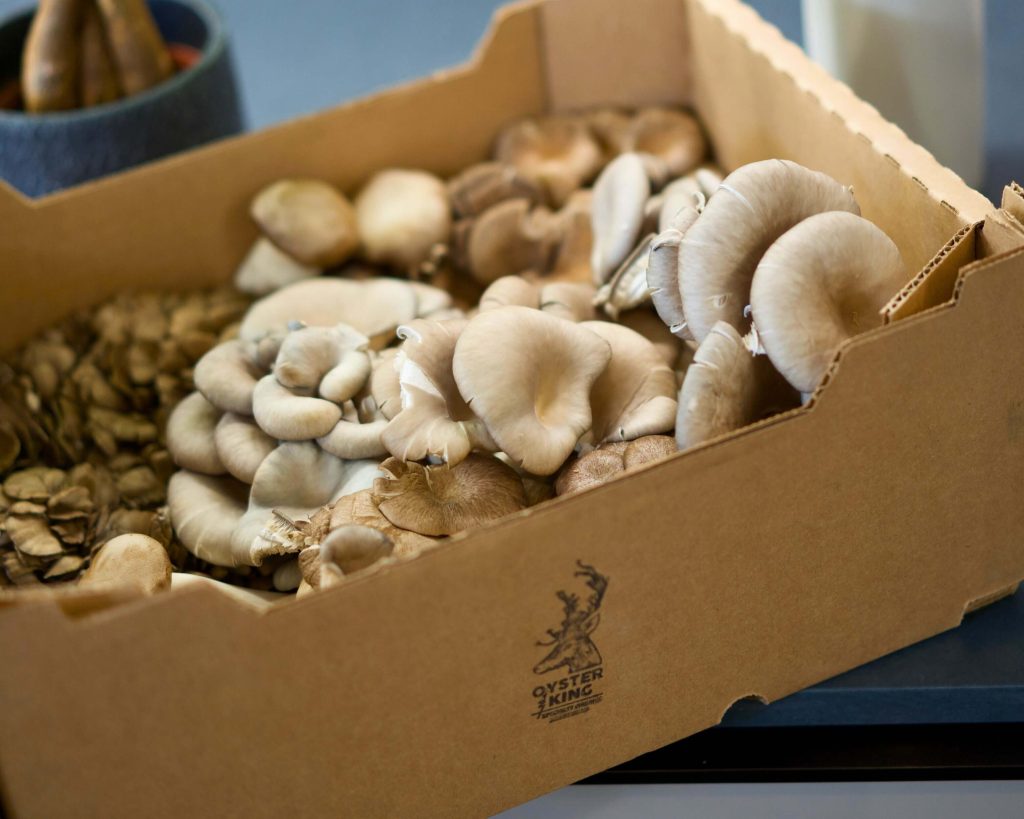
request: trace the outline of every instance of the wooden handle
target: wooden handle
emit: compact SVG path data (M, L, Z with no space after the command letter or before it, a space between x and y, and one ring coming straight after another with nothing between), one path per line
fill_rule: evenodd
M80 86L80 103L86 107L114 100L122 96L117 76L117 71L111 56L100 14L93 0L85 0L81 33Z
M74 108L78 101L78 35L81 18L81 0L41 0L29 30L22 57L22 89L26 109L31 112L43 112Z
M173 74L173 62L151 15L145 0L97 0L97 5L102 19L121 88L126 95L137 93L155 85Z

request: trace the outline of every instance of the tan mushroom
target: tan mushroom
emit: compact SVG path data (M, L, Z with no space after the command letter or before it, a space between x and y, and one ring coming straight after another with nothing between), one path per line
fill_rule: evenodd
M590 282L558 282L542 283L539 289L539 309L543 312L574 322L585 321L595 318L596 313L594 305L596 290Z
M170 518L178 538L188 551L197 557L218 566L233 566L248 564L248 554L234 554L231 548L231 535L246 509L249 487L231 478L206 476L182 470L172 476L168 485L167 496Z
M321 274L320 268L300 263L282 251L267 238L261 237L255 242L235 273L234 280L235 285L240 291L259 296L265 295L290 284Z
M414 271L429 255L434 244L448 241L451 224L449 201L444 182L432 174L420 170L388 169L376 173L356 196L355 209L364 256L373 263L389 265L404 271Z
M608 342L584 327L529 308L511 306L485 311L471 319L457 341L453 361L453 373L461 395L480 418L499 447L526 470L538 475L550 475L562 465L579 439L591 426L590 389L607 365L612 354Z
M338 404L350 399L361 390L371 372L371 361L368 353L369 339L346 324L339 324L332 327L302 327L288 333L282 342L272 372L280 384L292 390L306 394L318 393L321 397Z
M628 440L643 436L671 431L674 425L677 406L675 375L653 344L639 334L623 326L609 322L593 321L580 324L603 339L610 345L612 354L609 364L593 384L590 395L593 417L591 429L585 440L595 443Z
M745 426L799 404L799 397L775 369L766 356L752 355L736 329L726 322L718 322L700 345L686 374L680 391L676 424L676 439L680 449L686 449Z
M559 473L555 483L555 493L560 496L580 491L589 487L602 484L623 473L634 470L648 463L668 457L677 451L676 440L670 435L648 435L629 441L603 443L597 448L581 454L568 462Z
M370 392L375 404L384 417L389 420L395 417L401 409L401 390L396 359L398 348L387 348L375 354L373 361L370 382Z
M672 334L682 339L691 339L692 335L687 325L679 280L679 257L683 237L697 220L700 213L695 203L679 207L670 224L651 241L646 271L646 280L655 310Z
M388 425L388 420L378 409L372 398L368 401L361 400L358 407L355 401L345 401L342 405L342 417L326 435L317 438L317 442L326 452L346 460L376 459L385 456L388 451L382 440L382 435Z
M693 116L683 111L661 108L647 108L639 111L633 118L620 143L620 152L633 151L652 155L663 161L672 177L677 177L690 172L703 161L707 153L707 143L699 124Z
M381 512L378 504L380 500L372 489L366 489L341 496L333 506L329 521L329 531L351 523L379 530L389 538L394 545L392 555L397 558L410 557L430 547L435 543L435 539L395 525Z
M745 308L749 303L751 281L758 262L774 241L797 223L817 213L832 211L847 211L859 215L859 208L850 190L825 174L810 170L791 161L774 159L747 164L728 176L708 202L700 217L687 231L681 242L678 274L684 312L689 330L698 342L702 341L718 321L725 321L738 329L743 329Z
M238 480L251 485L259 464L277 447L277 441L262 430L252 418L226 412L218 422L214 432L214 440L217 453L226 471Z
M775 366L797 390L807 394L817 387L841 345L851 337L882 324L881 308L905 285L908 278L898 249L885 233L869 221L851 213L833 212L808 217L780 237L767 251L756 268L751 291L751 308L760 343Z
M574 193L555 216L559 239L550 271L542 273L549 282L559 281L592 282L591 256L593 248L593 233L591 219L593 204L593 192L587 188Z
M513 165L527 178L544 188L551 203L559 208L574 191L593 178L603 163L602 151L581 118L562 116L551 116L535 120L524 120L505 129L498 138L494 157L500 162Z
M656 347L666 364L675 367L680 357L687 355L684 351L690 349L691 344L694 350L697 346L691 341L683 341L671 333L668 328L648 306L642 306L622 313L617 318L617 322L639 334L648 340Z
M480 297L478 305L480 312L501 307L512 306L520 306L539 309L540 303L540 289L538 285L518 275L508 275L495 280L487 288Z
M632 121L632 116L619 108L599 108L586 112L584 116L588 126L602 148L606 162L611 160L621 152Z
M367 488L379 474L375 461L343 461L310 442L280 444L261 464L256 473L249 496L247 508L231 533L231 549L233 554L245 557L244 564L259 566L268 555L298 553L297 545L288 539L268 536L267 525L273 515L295 518L310 515L344 495Z
M695 208L699 214L708 200L717 190L723 180L723 175L716 166L707 165L670 183L659 195L658 232L662 232L671 227L679 228L677 222L680 210L687 208Z
M381 435L381 440L391 454L404 460L422 460L432 456L453 464L460 463L474 448L492 451L498 448L481 421L462 398L453 376L453 358L457 341L467 324L465 320L444 321L418 320L398 329L403 342L395 360L401 396L401 411L394 415Z
M644 217L644 206L650 194L650 185L643 160L637 153L627 153L619 156L602 171L594 186L591 218L593 237L591 264L594 284L602 285L628 256L637 244Z
M321 398L297 395L279 383L275 375L267 375L258 382L253 397L253 412L256 422L263 431L273 438L283 441L300 441L309 440L327 435L341 418L341 410L338 405Z
M219 455L215 439L215 430L222 413L198 391L192 393L180 402L170 414L166 429L166 443L174 462L180 467L204 474L215 475L222 474L227 470Z
M532 208L528 199L515 199L502 202L490 208L472 222L466 241L465 264L475 280L486 285L504 276L517 274L527 270L545 271L549 268L559 237L559 224L551 212L542 207Z
M650 289L648 283L648 270L650 253L655 236L649 235L642 239L605 284L598 289L595 296L595 303L614 321L624 311L632 310L647 302L650 298Z
M538 184L525 176L513 165L496 162L485 162L473 165L449 180L447 184L448 195L453 210L459 218L475 217L494 205L510 199L527 199L532 205L543 204L544 192Z
M386 477L378 479L374 485L374 493L379 499L379 507L384 516L396 526L428 536L450 535L526 508L526 498L521 480L513 469L490 455L471 454L457 465L426 466L390 458L380 466Z
M390 339L395 327L416 317L419 304L423 302L423 285L415 289L406 281L384 277L366 280L355 280L319 277L288 286L254 303L247 312L239 329L240 340L252 344L274 334L282 335L296 322L309 326L332 326L343 323L371 339L383 335Z
M99 585L130 585L138 587L146 595L169 589L171 584L172 566L166 550L160 542L151 537L141 534L123 534L108 540L93 557L90 566L81 577L80 584L84 586Z
M196 388L212 405L224 411L247 416L252 416L252 396L257 381L263 373L247 353L245 345L239 340L229 340L215 346L199 359L194 369L193 377Z
M359 244L355 210L342 194L326 182L308 179L280 180L262 190L254 199L251 206L251 215L266 236L283 251L302 264L318 267L328 267L340 264L355 252Z

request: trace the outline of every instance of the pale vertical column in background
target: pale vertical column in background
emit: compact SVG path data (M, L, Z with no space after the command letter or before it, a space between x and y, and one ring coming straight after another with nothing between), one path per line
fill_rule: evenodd
M984 0L803 0L804 43L810 56L866 100L975 188L982 184L984 165Z

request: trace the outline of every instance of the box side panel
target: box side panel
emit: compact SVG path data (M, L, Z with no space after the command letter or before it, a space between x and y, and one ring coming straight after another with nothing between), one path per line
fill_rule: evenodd
M898 245L909 270L920 270L958 229L982 220L993 206L980 194L971 190L951 171L939 165L933 157L817 65L752 10L733 0L690 0L690 17L695 101L700 114L710 132L721 163L730 169L751 161L774 157L788 158L828 173L853 188L864 215L882 227Z
M1024 249L1013 256L974 265L957 301L865 335L844 349L830 383L810 409L675 457L630 476L462 538L378 575L257 617L208 590L157 598L76 622L25 607L0 613L0 754L7 795L18 816L61 816L72 798L79 815L478 815L509 806L714 724L734 700L753 693L771 700L953 626L969 604L1024 579L1024 375L1018 360L1024 341ZM53 788L52 759L62 759L61 788Z
M545 101L536 7L526 6L504 13L475 64L267 130L229 140L33 202L6 188L0 189L4 287L0 300L7 318L0 326L0 350L5 350L74 309L90 305L124 289L203 287L228 280L257 233L247 214L250 197L266 184L285 176L325 178L349 192L374 171L387 166L421 167L447 175L488 154L494 134L507 121L543 110Z
M552 110L563 111L602 105L615 105L631 108L644 105L667 104L690 104L692 95L686 3L679 0L559 0L545 3L540 8L549 99Z

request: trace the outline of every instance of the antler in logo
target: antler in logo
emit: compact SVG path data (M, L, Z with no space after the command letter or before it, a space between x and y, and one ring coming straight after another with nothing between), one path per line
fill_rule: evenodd
M603 662L600 653L590 637L600 621L599 609L608 584L608 578L602 575L592 566L577 561L580 571L575 572L574 576L587 578L585 583L591 591L585 604L581 609L579 597L563 590L556 593L562 603L564 616L559 629L547 629L550 640L538 641L537 645L552 646L552 650L534 668L535 673L542 674L565 665L573 673L599 665Z

